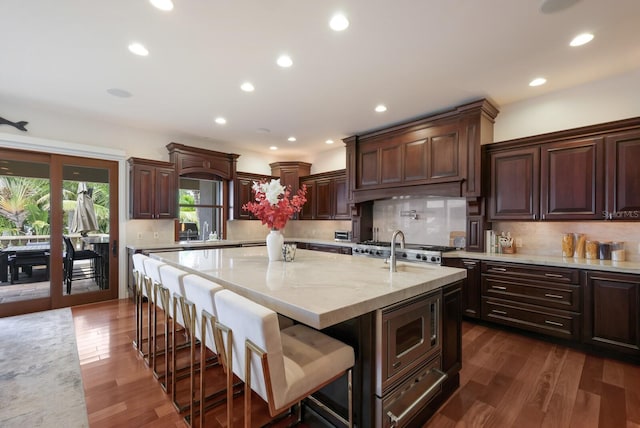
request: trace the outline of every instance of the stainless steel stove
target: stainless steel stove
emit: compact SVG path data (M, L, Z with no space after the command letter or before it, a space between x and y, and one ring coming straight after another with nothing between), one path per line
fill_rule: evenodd
M454 251L459 248L433 245L411 244L407 244L404 249L400 249L399 244L396 244L396 254L397 260L402 261L425 263L441 265L442 259L442 253L449 251ZM353 250L353 256L362 256L386 259L390 257L391 253L391 243L378 241L363 241L354 245Z

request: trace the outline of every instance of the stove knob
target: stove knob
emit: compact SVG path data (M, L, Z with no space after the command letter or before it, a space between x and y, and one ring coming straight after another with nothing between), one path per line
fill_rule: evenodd
M378 256L382 255L382 253L379 249L378 251L377 249L376 254Z
M417 260L420 260L421 259L421 255L419 254L417 254L416 257Z
M429 258L425 255L421 255L423 256L421 257L423 261L425 261Z
M431 259L432 262L436 262L437 260L436 256L432 256Z
M404 258L407 258L407 253L402 253L402 255L400 255Z

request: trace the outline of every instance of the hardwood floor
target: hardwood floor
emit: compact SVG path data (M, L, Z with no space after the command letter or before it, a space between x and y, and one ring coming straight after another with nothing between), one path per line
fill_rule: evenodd
M640 366L585 354L572 349L501 330L464 322L463 327L463 365L460 388L424 427L433 428L461 426L486 427L561 427L640 428ZM134 338L133 305L128 299L74 307L73 312L89 419L91 427L129 426L134 427L184 427L183 417L175 411L170 399L163 391L151 371L133 349L132 344ZM208 413L206 426L221 426L224 422L224 405ZM260 407L259 400L254 400L254 420L263 420L267 407ZM219 378L220 374L210 370L208 376ZM242 404L238 401L235 408L240 408Z

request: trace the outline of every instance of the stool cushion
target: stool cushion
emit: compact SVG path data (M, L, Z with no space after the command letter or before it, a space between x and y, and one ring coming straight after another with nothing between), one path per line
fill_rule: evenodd
M274 400L278 408L308 393L335 376L346 371L354 365L354 353L353 348L327 335L306 326L298 324L281 331L286 376L288 389L281 397L278 391L274 391L275 395Z
M170 291L170 303L175 298L184 297L184 290L183 279L187 274L187 272L169 265L164 265L159 267L159 272L162 285ZM165 309L168 313L170 317L174 319L179 325L184 326L184 318L179 303L177 305L175 315L173 312L173 304L169 303L169 308Z
M153 258L149 257L144 260L144 264L145 270L147 277L151 278L152 282L162 285L159 268L165 265L165 263ZM158 295L157 299L158 301L154 302L159 308L164 309L162 302Z
M146 275L144 264L144 260L149 257L140 253L136 253L132 255L132 260L134 267L133 269L138 272L138 275L143 279ZM142 292L143 296L148 297L146 291L146 287L142 286Z

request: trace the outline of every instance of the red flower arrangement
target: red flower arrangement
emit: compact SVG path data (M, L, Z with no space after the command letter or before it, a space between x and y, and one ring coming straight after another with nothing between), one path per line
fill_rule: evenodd
M304 185L298 190L297 194L291 197L291 190L290 186L282 186L279 179L273 179L269 182L265 181L258 182L254 182L252 188L255 195L255 202L249 202L243 205L242 209L250 212L259 219L271 229L279 230L284 228L287 222L296 213L300 212L306 200L306 186Z

